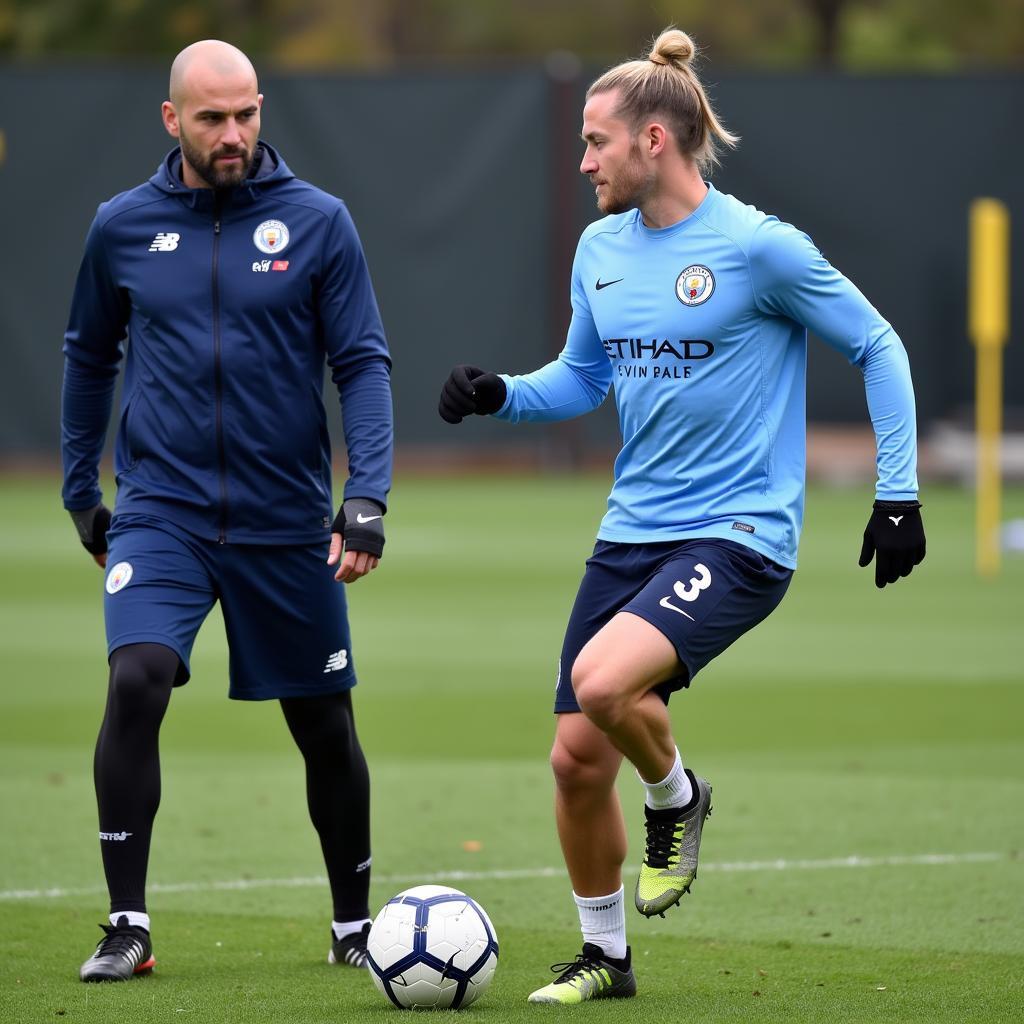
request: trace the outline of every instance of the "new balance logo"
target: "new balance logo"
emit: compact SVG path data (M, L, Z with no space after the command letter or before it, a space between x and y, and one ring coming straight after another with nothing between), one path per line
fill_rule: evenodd
M889 516L888 518L893 522L895 526L898 526L900 522L904 516Z
M325 668L322 672L326 673L341 670L347 667L348 663L348 655L346 649L342 649L330 655L327 660Z
M134 834L125 831L117 832L106 832L100 831L98 834L100 840L113 841L124 841Z
M149 248L149 252L167 252L174 251L178 246L180 239L180 234L172 232L158 232L155 237Z

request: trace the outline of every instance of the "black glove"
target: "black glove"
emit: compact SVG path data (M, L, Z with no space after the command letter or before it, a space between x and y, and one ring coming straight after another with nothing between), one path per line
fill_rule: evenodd
M442 419L451 424L459 424L465 416L472 414L489 415L498 411L505 404L507 390L504 382L497 374L488 372L471 365L460 364L453 369L442 389L438 410Z
M887 501L875 500L873 510L865 531L858 565L865 568L875 556L875 585L880 588L910 574L913 568L925 558L926 540L920 512L921 504L916 501Z
M342 534L345 550L366 552L378 558L381 557L385 541L383 527L384 507L374 500L362 498L351 498L344 501L331 527L332 533Z
M70 510L70 515L78 532L81 542L88 552L94 556L105 554L108 549L106 537L111 521L111 512L102 503L89 509L81 510Z

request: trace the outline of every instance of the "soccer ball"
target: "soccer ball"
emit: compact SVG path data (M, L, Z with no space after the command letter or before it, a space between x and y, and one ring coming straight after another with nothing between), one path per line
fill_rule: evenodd
M489 986L497 966L498 944L494 928L482 907L463 892L446 886L422 885L401 892L385 904L371 926L367 943L370 974L377 988L399 1008L461 1008L474 1002Z

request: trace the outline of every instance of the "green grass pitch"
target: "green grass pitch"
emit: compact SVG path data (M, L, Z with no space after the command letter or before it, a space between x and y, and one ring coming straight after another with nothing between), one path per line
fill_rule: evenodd
M799 572L780 610L707 669L671 707L684 758L714 784L716 811L706 829L700 874L692 894L663 920L628 919L640 990L637 1000L581 1006L579 1018L649 1021L1020 1021L1024 1015L1024 689L1024 556L1007 557L1000 578L983 582L973 574L972 497L931 486L924 493L930 556L911 578L879 593L856 561L871 494L811 490ZM0 1022L327 1022L399 1020L362 973L325 964L330 909L316 840L306 817L301 769L275 704L236 704L225 699L227 654L216 614L199 635L190 684L174 696L162 736L164 787L149 876L157 969L152 977L112 986L80 985L76 969L95 943L105 912L91 780L91 752L106 692L99 573L78 545L51 478L8 478L3 484L0 752ZM575 914L553 827L547 754L552 732L550 705L562 628L603 506L606 478L583 478L399 479L382 570L350 590L357 669L356 713L374 779L374 905L417 881L450 880L481 901L496 923L502 955L493 987L465 1016L482 1022L525 1021L551 1012L524 999L579 948ZM631 827L631 865L641 850L641 791L625 771L620 784ZM1024 517L1024 490L1006 494L1005 518Z

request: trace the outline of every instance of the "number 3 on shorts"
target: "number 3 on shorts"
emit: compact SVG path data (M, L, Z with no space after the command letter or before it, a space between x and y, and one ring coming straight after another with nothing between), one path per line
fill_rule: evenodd
M673 590L676 596L683 601L690 602L696 601L701 592L709 587L712 582L712 574L703 563L696 563L694 568L698 575L691 578L688 585L684 585L681 581L676 581L673 585ZM682 609L673 604L670 595L661 599L660 604L664 608L672 610L692 620L694 618Z

